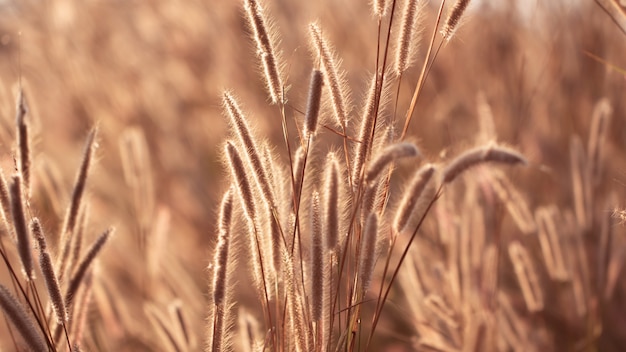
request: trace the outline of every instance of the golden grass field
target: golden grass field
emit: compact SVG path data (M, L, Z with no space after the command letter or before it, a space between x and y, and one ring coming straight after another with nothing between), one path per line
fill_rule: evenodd
M0 283L0 351L108 351L620 351L626 349L626 287L623 270L626 249L626 4L621 0L573 1L471 1L458 22L449 20L468 0L439 2L422 0L340 1L253 0L125 1L26 0L0 2L0 202L2 212ZM399 65L398 48L408 43L409 65ZM406 4L413 4L418 19L407 22ZM327 54L338 67L340 82L336 85ZM321 39L315 41L310 24L314 22ZM456 30L444 39L445 27Z

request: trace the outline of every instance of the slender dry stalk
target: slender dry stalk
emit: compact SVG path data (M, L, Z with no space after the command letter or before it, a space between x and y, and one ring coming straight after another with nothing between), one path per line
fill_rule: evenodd
M604 287L604 299L608 301L612 299L622 270L623 270L624 262L626 255L626 248L622 245L612 250L612 252L608 260L608 265L606 271L606 283Z
M574 207L579 226L586 231L591 226L592 218L592 197L589 180L589 174L588 161L586 157L582 141L577 136L572 138L570 148L571 173L572 177L572 184L574 199Z
M74 270L80 258L81 253L83 245L83 241L86 230L89 213L89 206L86 202L79 214L78 222L75 234L72 239L71 254L67 267L70 272Z
M462 153L450 162L447 167L443 170L442 175L443 183L450 183L456 179L459 175L471 167L488 162L494 162L512 165L518 164L527 165L528 163L524 156L518 152L509 148L493 144L489 144L487 145L470 149Z
M530 312L533 313L543 310L544 306L544 302L542 290L535 270L527 250L519 242L515 241L508 246L509 255L513 264L518 281L527 307Z
M430 294L425 298L424 303L425 308L428 308L430 312L434 314L435 317L446 324L449 328L454 329L458 329L459 324L456 320L455 313L453 309L449 306L439 294L434 293Z
M143 130L139 127L131 127L124 130L119 139L119 143L120 153L125 180L132 192L132 198L135 216L137 217L139 246L142 250L142 255L146 256L146 251L150 245L146 242L152 238L149 235L154 222L155 210L155 191L150 158L150 149Z
M13 325L21 335L24 341L32 351L48 351L48 346L45 339L38 330L33 322L33 321L22 305L11 293L4 285L0 284L0 306L4 311Z
M169 319L155 306L152 304L147 304L143 307L148 319L158 331L163 334L157 334L157 336L161 336L163 340L168 342L171 349L177 352L181 352L184 350L181 344L178 340L177 335L172 331L169 323Z
M28 281L33 280L35 276L31 248L29 231L28 230L24 210L24 205L22 185L23 185L20 175L17 174L12 177L12 181L10 186L11 202L11 210L15 233L16 234L18 251L21 262L24 275Z
M398 38L396 45L395 66L395 73L399 76L409 68L418 50L420 41L418 37L420 28L420 13L423 2L419 0L407 0L405 3L402 16L402 21Z
M75 305L73 313L73 320L71 323L71 335L73 344L78 345L82 345L83 337L87 326L89 309L92 300L93 290L93 275L89 272L84 280L84 288L82 292L80 300Z
M588 144L587 157L589 161L589 170L592 183L597 186L600 183L602 174L602 167L604 159L604 145L610 126L612 111L612 107L608 99L604 98L599 101L594 107Z
M305 111L304 130L303 135L306 138L310 138L316 133L321 103L323 80L323 76L320 70L316 69L312 71L309 88L309 92L307 102L307 106Z
M257 338L258 323L254 317L244 309L240 307L238 315L238 322L240 342L241 342L242 351L248 352L259 351L260 344Z
M539 226L538 237L544 259L549 276L554 280L565 281L569 280L570 276L566 269L559 233L557 228L554 217L556 209L544 208L540 208L536 210L535 216Z
M416 157L420 155L418 148L414 144L406 142L400 142L387 147L378 154L369 165L366 173L365 180L366 183L372 183L381 173L385 167L398 160L398 159L405 158Z
M319 54L325 83L329 88L332 106L337 125L342 127L344 133L348 122L349 106L349 94L346 83L345 72L339 69L340 61L337 59L333 49L327 40L322 35L318 24L312 22L309 26L310 32L314 46Z
M459 221L459 217L455 216L453 219L453 223L450 227L450 233L448 234L449 238L446 244L446 267L450 290L453 295L453 299L456 301L461 301L461 274L459 258L460 258L461 248L460 232L461 232Z
M264 70L266 83L272 104L282 103L282 92L283 86L280 70L280 61L278 53L274 50L274 44L275 40L270 32L271 27L267 24L267 20L265 16L263 7L255 0L244 0L244 6L247 17L248 24L252 30L255 41L257 45L257 54L261 60Z
M604 214L600 220L600 228L599 243L597 251L597 260L596 264L597 270L596 276L597 280L596 292L598 292L598 296L601 296L606 281L607 269L613 243L613 231L611 222L612 214ZM611 199L607 205L610 205L615 200Z
M39 219L33 218L31 221L31 230L39 246L39 262L42 273L50 299L51 304L56 315L57 321L61 324L67 322L69 318L59 283L53 266L51 257L47 248L46 240L44 236L43 231Z
M488 102L484 92L480 91L477 95L477 110L479 121L479 129L480 133L478 138L481 142L486 143L490 141L495 140L497 136L496 127L494 122L494 118L491 106Z
M520 318L513 308L508 295L503 292L498 292L497 298L498 304L498 309L496 312L496 317L498 324L498 332L504 340L511 348L521 350L526 345L525 336L525 331Z
M458 0L454 6L451 10L443 27L441 31L444 40L450 41L454 34L458 28L462 17L466 9L470 2L470 0Z
M18 168L21 175L24 186L25 196L30 200L31 184L31 152L30 127L26 119L26 114L28 113L28 109L23 90L20 86L18 96L16 110L16 118L18 154Z
M537 226L527 202L523 195L512 185L510 181L503 173L494 171L490 173L491 185L502 202L503 202L512 218L521 231L525 234L534 234L537 230Z
M61 176L58 168L48 157L39 157L38 159L39 171L38 178L54 210L55 214L59 217L63 215L64 210L63 205L65 202L65 193Z
M421 198L424 191L436 169L436 167L432 164L426 164L418 170L410 182L400 202L392 225L397 234L403 231L408 223L415 209Z
M189 328L187 321L185 317L183 309L183 305L180 299L175 299L169 306L170 315L176 318L177 324L180 330L180 334L181 334L183 338L187 348L193 347L195 345L192 333Z
M57 260L57 271L60 280L64 276L68 261L68 255L72 244L71 237L74 231L80 208L82 204L83 196L86 186L87 179L95 150L95 142L97 131L97 127L92 129L87 138L84 149L81 164L76 177L69 207L68 207L61 231L61 238L60 240L62 251Z

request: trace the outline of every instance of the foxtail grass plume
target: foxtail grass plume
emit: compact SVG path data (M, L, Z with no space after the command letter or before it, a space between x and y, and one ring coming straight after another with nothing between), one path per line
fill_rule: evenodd
M237 145L247 152L245 154L251 165L252 175L263 195L265 199L272 207L275 206L275 200L267 170L262 158L261 151L256 142L244 116L233 95L225 91L223 98L224 107L227 112L230 119L231 126L235 129L239 142ZM233 140L231 143L235 143Z
M488 144L488 145L470 149L462 153L450 162L448 166L443 170L442 175L443 183L451 183L458 176L469 168L482 163L493 162L512 165L519 164L525 165L528 163L524 156L515 150L494 144Z
M65 295L65 301L67 306L70 306L91 265L94 261L115 229L111 227L106 230L96 239L78 265L69 282Z
M39 257L40 266L44 280L50 299L52 307L57 317L57 322L62 323L68 321L68 314L60 287L47 246L46 240L38 218L34 218L31 222L31 230L38 243L40 256Z
M92 129L87 138L83 152L81 164L76 176L69 207L67 209L61 232L61 241L62 245L60 255L57 259L57 273L61 281L68 265L68 259L72 242L71 239L74 232L77 220L82 203L86 187L88 174L91 168L92 161L95 151L96 144L95 140L98 129L97 127Z
M373 212L368 215L364 226L363 235L360 251L359 268L360 291L363 296L369 287L372 278L376 261L376 248L379 218L376 213Z
M456 4L453 6L441 31L442 35L445 41L450 41L460 24L460 22L465 11L471 0L457 0Z
M324 222L324 231L326 235L326 246L328 250L335 251L339 242L339 235L341 230L340 223L340 209L339 168L339 163L336 155L332 152L328 157L324 175Z
M22 88L20 88L18 94L16 113L17 138L18 150L18 168L21 175L26 198L30 199L31 185L31 133L30 124L27 122L26 117L28 110L24 93Z
M41 331L38 331L32 319L26 311L22 304L17 300L5 286L0 284L0 306L12 324L23 338L24 341L31 351L48 351L48 345L42 335Z
M400 142L389 146L382 150L372 161L369 166L364 180L368 183L373 182L383 170L388 165L401 158L415 157L420 155L418 148L414 144L406 142Z
M376 17L381 18L385 16L387 12L389 6L388 5L389 1L387 0L371 0L373 13Z
M283 85L280 71L279 56L274 47L275 40L270 32L271 27L267 23L263 8L257 0L244 0L244 6L249 26L252 30L255 41L257 45L257 55L261 61L271 101L274 104L282 103L282 95Z
M324 82L328 86L330 99L337 125L345 129L348 122L349 104L349 94L346 83L345 72L339 69L340 61L336 56L330 44L322 35L321 29L317 23L310 23L309 28L310 34L312 38L313 46L318 53L323 72Z
M399 76L409 68L419 47L419 38L416 37L419 35L420 13L423 2L422 0L406 0L405 3L402 16L402 21L398 38L396 45L395 66L395 73Z
M307 105L305 112L304 131L303 135L307 138L311 138L316 132L321 103L321 99L323 82L323 76L321 71L317 70L313 70L311 75Z
M24 210L24 206L22 180L19 174L17 174L12 177L12 181L10 186L11 204L11 210L15 233L16 234L18 251L22 266L23 272L27 280L33 280L35 276L31 249L30 236L27 226L26 217Z

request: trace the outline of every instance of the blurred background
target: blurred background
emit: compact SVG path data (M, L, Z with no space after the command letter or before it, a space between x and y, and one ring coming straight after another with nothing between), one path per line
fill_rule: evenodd
M201 347L207 301L207 269L215 240L215 217L220 196L227 186L220 153L228 133L221 107L220 93L229 88L236 93L259 134L274 142L286 162L277 107L269 104L240 1L158 0L136 1L104 0L1 1L0 7L0 159L4 170L13 170L15 96L20 80L25 88L34 134L34 184L31 208L51 234L58 232L89 128L99 126L97 161L88 182L90 239L112 224L118 230L102 257L89 338L109 350L156 349L142 323L142 301L162 307L179 298ZM604 97L613 105L612 125L605 145L607 154L604 192L614 194L620 207L626 206L626 74L626 45L626 35L594 1L482 1L473 3L454 39L442 48L430 72L410 129L429 159L435 161L468 147L477 140L479 100L486 101L493 112L498 139L519 149L529 158L532 166L512 177L531 205L572 203L568 144L573 135L588 139L593 106ZM377 27L368 0L320 1L266 0L266 6L279 38L289 87L287 118L299 121L306 100L308 76L314 63L309 52L307 25L317 20L343 61L355 105L359 107L376 60ZM405 111L420 70L415 66L403 77L399 108ZM431 1L424 11L422 48L426 47L439 3ZM615 343L626 342L626 324L615 338ZM155 248L153 257L146 254L145 246ZM417 62L421 63L426 54L421 49Z

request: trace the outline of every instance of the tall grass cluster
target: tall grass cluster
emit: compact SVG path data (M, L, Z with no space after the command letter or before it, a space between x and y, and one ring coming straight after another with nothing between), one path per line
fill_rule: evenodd
M624 119L626 12L618 0L571 6L559 2L534 6L467 1L394 0L363 2L243 0L226 4L197 1L180 5L167 0L121 4L54 0L42 5L36 1L8 2L0 9L0 55L7 59L0 67L0 148L0 257L1 349L25 351L570 351L619 351L626 343L624 264L626 249L624 238L626 140Z

